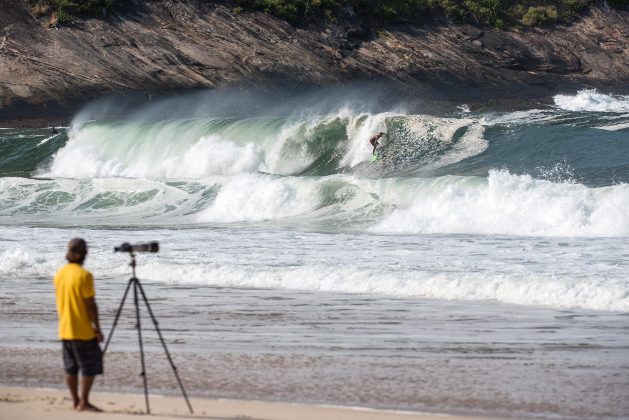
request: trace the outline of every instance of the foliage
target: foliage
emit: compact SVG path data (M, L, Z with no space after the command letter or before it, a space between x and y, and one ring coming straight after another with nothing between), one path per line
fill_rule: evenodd
M106 13L111 11L116 0L30 0L33 7L34 14L39 17L43 10L49 10L53 12L56 17L57 24L66 24L72 22L74 16L102 16Z
M46 4L38 3L39 4L34 4L32 8L33 14L38 18L44 16L50 15L51 11L51 9L50 5Z
M482 26L506 27L511 26L541 26L556 23L568 23L573 21L590 5L594 4L596 0L352 0L227 0L232 12L238 14L248 10L257 10L283 19L295 25L301 25L341 20L350 17L365 21L409 23L416 23L430 19L445 19L449 21L464 22ZM38 17L52 11L60 24L71 22L73 18L80 16L102 16L111 11L114 5L137 0L28 0L33 6L33 13ZM629 0L606 0L611 7L628 8ZM218 0L203 0L209 3L226 3Z
M536 7L529 7L526 13L522 16L521 21L523 25L530 26L542 26L545 24L556 21L558 16L557 9L553 6L538 6Z
M260 10L297 24L302 24L316 22L322 19L330 20L330 16L337 16L350 9L363 18L373 19L385 22L417 22L428 17L441 16L445 18L460 22L501 27L522 25L529 26L540 26L555 23L567 23L575 20L584 9L593 4L595 0L384 0L380 1L372 0L234 0L243 9ZM608 0L617 3L629 3L629 0Z

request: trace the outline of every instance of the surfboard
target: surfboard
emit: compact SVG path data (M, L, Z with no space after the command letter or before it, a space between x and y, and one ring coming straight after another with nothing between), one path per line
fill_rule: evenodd
M46 143L52 139L58 136L61 133L56 133L58 134L51 135L51 136L44 139L37 145L40 146Z
M377 161L379 158L379 154L377 153L373 153L370 160L372 163Z

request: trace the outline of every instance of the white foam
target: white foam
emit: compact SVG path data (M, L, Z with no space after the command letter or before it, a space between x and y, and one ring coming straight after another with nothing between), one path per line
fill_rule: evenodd
M579 91L576 95L557 95L553 98L556 106L562 109L570 111L610 112L629 112L629 96L617 95L611 95L600 93L595 89L587 89Z
M444 152L439 158L434 161L423 163L424 169L428 169L454 163L484 151L489 145L483 137L483 127L475 120L464 118L442 118L424 115L398 115L387 113L374 115L364 116L351 120L347 128L349 143L349 147L341 162L341 166L353 167L370 159L373 148L368 141L373 135L379 132L389 133L380 140L381 148L387 149L385 153L399 159L404 159L413 156L420 160L423 151L427 158ZM468 129L461 139L455 142L455 133L466 126Z
M156 181L121 178L98 178L78 181L70 179L50 180L33 180L21 178L0 178L0 217L15 223L38 223L43 220L52 225L73 225L80 223L103 225L103 224L118 225L122 223L137 223L142 224L166 222L178 223L183 214L194 212L205 191L212 186L192 185L190 192Z
M460 104L462 105L458 105L457 108L459 111L466 114L467 113L471 113L471 109L469 105L465 104Z
M47 278L52 280L54 274L61 265L66 263L64 257L67 240L74 236L87 237L90 248L86 267L100 276L116 276L128 274L129 270L128 265L120 261L116 256L112 256L111 249L108 245L105 249L95 250L92 246L89 235L84 232L78 235L65 231L61 234L57 231L50 234L43 230L36 233L35 237L31 239L29 248L17 245L0 253L0 276L24 278ZM42 238L46 238L39 242L37 240Z
M527 175L516 175L503 171L491 171L488 178L449 176L434 178L398 178L374 179L345 175L322 177L285 177L256 174L217 176L186 182L168 182L122 178L38 181L19 178L4 178L0 180L0 217L13 223L37 223L43 218L54 226L81 223L101 225L124 223L146 225L251 222L301 217L289 223L315 222L326 225L341 222L349 228L361 229L367 221L371 232L403 234L485 234L535 236L614 237L629 236L629 185L624 184L595 188L556 180L563 178L564 170L558 167L549 169L547 176L556 181L535 179Z
M493 301L510 304L629 312L629 293L622 239L613 238L552 240L511 237L389 237L346 234L307 234L290 231L227 229L170 229L126 231L122 239L133 243L156 239L162 246L162 253L141 256L137 274L146 282L226 287L260 288L385 295L406 298L427 298L448 300ZM4 238L19 237L30 246L24 247L9 239L0 239L0 278L49 279L29 286L37 288L47 285L56 271L64 262L63 255L67 240L74 236L85 237L91 247L86 266L98 278L128 278L129 268L125 257L111 252L111 247L120 243L122 231L106 229L37 229L21 227L8 227Z
M629 128L629 122L625 123L615 124L602 126L594 127L592 128L595 128L608 131L618 131L622 130L627 129ZM625 115L622 117L629 118L629 115Z
M239 146L229 141L222 140L217 136L208 136L202 138L185 152L181 157L174 157L168 158L162 163L163 172L156 175L166 178L198 178L203 176L219 174L234 174L259 170L262 160L260 151L251 143ZM135 178L146 174L134 174ZM154 176L155 171L151 171Z
M517 111L501 114L487 114L480 119L480 123L485 126L504 125L509 126L525 124L541 124L554 121L562 117L555 110L551 110L531 109L533 110Z
M417 139L418 143L433 138L438 139L444 146L450 149L435 161L424 166L424 169L443 167L460 161L471 156L475 156L488 148L488 142L483 138L484 130L483 126L470 119L446 119L430 117L410 117L408 125ZM453 145L455 133L460 129L467 126L467 130L460 140Z
M416 186L413 204L396 209L371 231L391 233L462 233L540 236L629 236L629 185L625 184L598 188L589 188L580 184L560 183L534 179L527 175L513 175L505 171L491 171L487 180L481 179L473 183L471 178L447 177L448 181L439 179Z
M625 281L617 278L587 277L575 278L531 272L522 273L516 276L498 272L494 274L441 270L435 271L365 267L359 262L342 266L324 263L299 265L273 264L238 264L237 257L247 257L242 255L230 254L208 258L206 253L201 253L197 258L167 259L144 258L138 269L138 276L145 281L173 284L188 284L206 286L260 288L383 295L407 298L422 298L473 301L489 301L528 306L543 306L566 309L575 308L609 311L629 311L629 295ZM55 272L63 263L63 244L57 244L55 248L48 251L33 253L20 246L0 253L0 276L52 278ZM91 250L86 268L94 273L97 278L124 277L130 273L125 260L104 250ZM233 263L222 261L229 255L237 260ZM258 243L262 248L268 244Z
M92 137L92 130L83 133L74 131L69 142L55 155L53 163L47 176L57 177L82 178L126 177L151 179L168 178L196 178L220 174L230 174L260 170L262 163L262 158L259 150L251 143L242 146L216 136L204 136L191 144L176 145L176 139L170 139L172 144L167 141L150 144L140 142L136 144L124 138L117 142L115 136L106 138Z
M211 205L197 216L197 222L219 222L223 223L273 220L295 216L312 211L318 203L318 196L315 192L316 188L316 181L288 177L284 178L277 178L264 175L248 174L223 179L218 195Z
M3 251L0 255L0 273L5 274L15 274L19 273L27 266L31 265L34 257L37 257L30 254L25 248L19 246L14 248Z
M558 308L581 308L597 310L624 311L629 310L629 295L623 281L605 281L598 279L576 281L572 279L531 275L517 278L501 274L491 275L468 273L453 273L406 270L373 269L347 266L343 267L322 264L294 267L281 267L273 268L245 267L229 264L210 263L191 266L174 266L158 262L151 262L142 268L142 275L155 280L170 283L174 282L229 287L267 288L386 295L409 298L416 297L452 300L492 300L505 303L524 305L547 306Z

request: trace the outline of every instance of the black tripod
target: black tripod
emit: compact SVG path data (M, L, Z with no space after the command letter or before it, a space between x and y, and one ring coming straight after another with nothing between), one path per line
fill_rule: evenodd
M133 292L136 317L136 323L135 327L138 331L141 365L144 389L146 408L147 414L150 414L147 379L145 365L140 317L140 309L138 295L139 291L154 325L168 360L174 373L190 412L192 415L193 411L190 403L175 365L174 364L156 320L140 282L136 277L135 269L136 265L135 255L133 252L129 252L131 258L132 276L129 281L117 312L110 332L103 351L103 357L107 350L129 291L133 285Z

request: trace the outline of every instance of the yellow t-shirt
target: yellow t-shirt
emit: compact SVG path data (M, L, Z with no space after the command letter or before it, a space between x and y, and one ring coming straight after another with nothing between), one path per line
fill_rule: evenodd
M92 325L84 300L85 299L95 296L93 277L91 273L78 264L70 263L59 269L54 278L54 282L56 294L56 300L59 319L59 338L63 340L90 340L96 337Z

